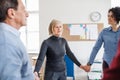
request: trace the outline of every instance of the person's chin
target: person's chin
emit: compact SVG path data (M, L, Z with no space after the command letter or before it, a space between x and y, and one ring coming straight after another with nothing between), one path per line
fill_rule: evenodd
M27 26L27 23L24 23L23 26Z

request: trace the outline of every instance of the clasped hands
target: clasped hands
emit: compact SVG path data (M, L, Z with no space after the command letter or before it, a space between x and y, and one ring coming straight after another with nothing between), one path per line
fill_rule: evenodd
M90 72L91 66L89 65L83 65L85 66L81 65L80 64L80 68L87 72Z

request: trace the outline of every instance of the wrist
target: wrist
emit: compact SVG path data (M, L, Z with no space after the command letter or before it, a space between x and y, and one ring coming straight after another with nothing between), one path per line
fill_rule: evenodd
M89 62L86 64L89 66L93 65Z

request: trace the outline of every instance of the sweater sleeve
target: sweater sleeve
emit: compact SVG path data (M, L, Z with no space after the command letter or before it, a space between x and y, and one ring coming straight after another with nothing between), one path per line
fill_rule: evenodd
M38 58L36 63L34 72L39 72L40 69L43 63L47 50L48 46L47 47L46 41L44 41L41 46L41 47Z
M81 64L74 55L70 48L69 47L69 46L66 40L65 39L65 43L66 53L71 60L72 60L79 68Z

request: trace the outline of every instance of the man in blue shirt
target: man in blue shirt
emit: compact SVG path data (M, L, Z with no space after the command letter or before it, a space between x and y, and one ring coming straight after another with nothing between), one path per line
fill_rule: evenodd
M117 49L118 42L120 37L120 24L119 26L120 18L120 7L117 7L109 9L108 14L108 22L111 26L102 30L101 33L100 33L95 45L96 46L94 46L92 51L88 62L86 66L84 67L87 72L90 71L91 66L93 63L96 56L98 52L101 47L101 46L104 42L103 48L104 47L103 62L103 71L105 71L105 69L109 68L109 66L112 60L116 53Z
M34 80L34 78L31 65L29 60L24 46L20 39L20 32L17 30L21 29L19 28L26 25L26 20L28 16L28 14L21 0L0 0L0 80Z

